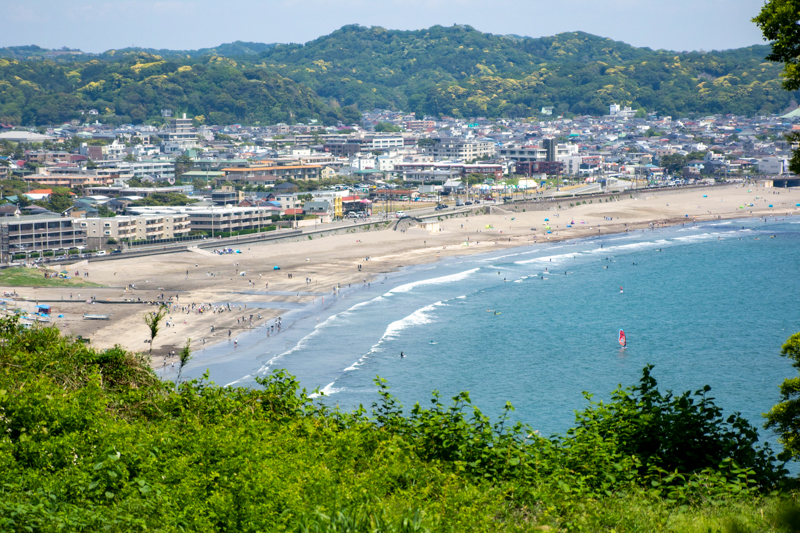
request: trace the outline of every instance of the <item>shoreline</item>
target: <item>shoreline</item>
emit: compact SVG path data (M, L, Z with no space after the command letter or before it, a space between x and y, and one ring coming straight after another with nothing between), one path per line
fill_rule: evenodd
M230 303L234 310L221 313L170 312L172 326L164 328L154 342L152 367L158 372L175 361L168 352L178 351L190 337L193 351L211 347L230 337L260 330L264 323L300 310L314 309L335 287L359 286L409 267L433 263L443 259L520 247L710 221L782 216L800 213L800 190L760 188L731 185L712 189L662 191L613 201L517 213L471 215L440 220L441 231L433 234L420 228L410 228L403 232L383 229L287 243L255 243L241 248L242 254L216 255L206 250L94 263L83 262L63 267L69 271L82 270L88 274L87 280L104 286L95 288L16 287L17 292L31 303L48 299L53 307L53 323L66 333L91 338L93 347L103 349L119 344L131 351L147 352L149 335L141 316L153 307L137 303L108 303L130 298L158 302L161 295L180 306ZM112 315L110 321L82 321L82 313L98 313L98 307ZM82 294L94 296L104 304L86 304ZM738 206L753 202L755 206L742 209ZM568 205L570 198L553 204ZM255 324L249 327L251 313ZM545 234L548 223L552 234Z

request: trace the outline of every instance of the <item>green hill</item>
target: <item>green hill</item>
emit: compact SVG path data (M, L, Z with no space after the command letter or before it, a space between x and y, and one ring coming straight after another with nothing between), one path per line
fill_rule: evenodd
M34 46L0 49L0 83L0 122L26 125L56 123L81 116L79 111L94 108L108 114L101 120L138 123L158 119L162 107L201 116L209 123L255 123L293 122L316 118L328 123L357 121L359 111L384 108L434 115L502 117L535 117L543 106L552 106L560 113L603 115L611 102L675 116L727 113L750 115L782 112L799 95L782 90L780 75L781 66L764 60L770 47L756 46L733 50L683 53L638 47L577 31L543 38L494 35L480 32L468 26L434 27L416 31L398 31L352 25L301 45L268 44L237 42L194 51L112 50L99 55L78 54L74 51L51 51Z
M780 85L780 65L763 60L770 48L763 45L728 51L680 53L636 47L581 32L567 33L539 39L498 36L479 32L467 26L437 27L416 31L392 31L374 27L348 26L303 45L279 45L261 54L265 65L341 104L356 104L361 109L388 107L435 115L476 116L533 116L542 106L553 106L560 112L601 115L607 113L609 104L616 103L673 115L720 113L752 114L778 112L789 105L792 97Z
M101 115L99 119L106 122L139 123L159 118L161 108L187 112L214 124L296 122L316 118L332 124L339 120L347 122L358 120L359 114L356 109L335 109L323 102L313 91L278 74L273 70L237 64L234 60L218 56L206 56L201 61L167 59L141 52L107 53L108 58L69 62L0 60L0 122L15 124L58 124L81 116L80 110L98 109Z

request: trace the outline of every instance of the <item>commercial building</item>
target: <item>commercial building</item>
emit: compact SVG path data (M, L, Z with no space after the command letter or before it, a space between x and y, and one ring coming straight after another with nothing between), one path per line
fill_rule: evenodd
M22 253L26 254L52 252L57 255L73 248L81 249L85 247L85 237L83 231L75 225L77 219L47 216L14 217L0 223L0 261L5 262L10 261L13 255Z

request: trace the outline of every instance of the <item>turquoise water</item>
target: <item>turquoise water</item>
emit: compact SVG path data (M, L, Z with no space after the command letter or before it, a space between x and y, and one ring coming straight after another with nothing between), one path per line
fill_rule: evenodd
M508 400L516 407L516 416L544 434L563 433L574 422L574 411L587 405L581 391L592 391L597 399L607 399L617 384L634 385L646 364L651 364L662 389L696 390L709 383L718 404L727 412L738 411L760 427L762 414L778 401L778 383L797 372L779 354L782 343L800 328L800 220L767 218L690 225L502 251L411 268L335 296L284 316L282 332L268 339L261 330L239 337L239 347L224 343L199 353L186 373L197 377L207 369L216 383L246 385L277 368L287 368L309 391L320 387L326 394L321 400L348 409L377 400L374 376L385 378L407 409L417 402L426 403L434 389L449 397L464 389L484 412L495 416ZM628 349L621 350L616 338L621 327L627 333Z

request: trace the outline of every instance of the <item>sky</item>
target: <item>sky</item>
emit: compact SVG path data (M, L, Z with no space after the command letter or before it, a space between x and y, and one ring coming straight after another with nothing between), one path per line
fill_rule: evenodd
M303 43L329 33L349 23L396 29L421 29L436 25L468 24L483 32L541 37L568 31L583 31L641 47L660 48L678 51L728 49L763 43L760 32L750 20L759 12L764 0L232 0L3 0L3 29L0 33L0 47L35 44L47 48L70 47L93 53L133 46L146 48L186 50L211 47L236 40L270 43Z

